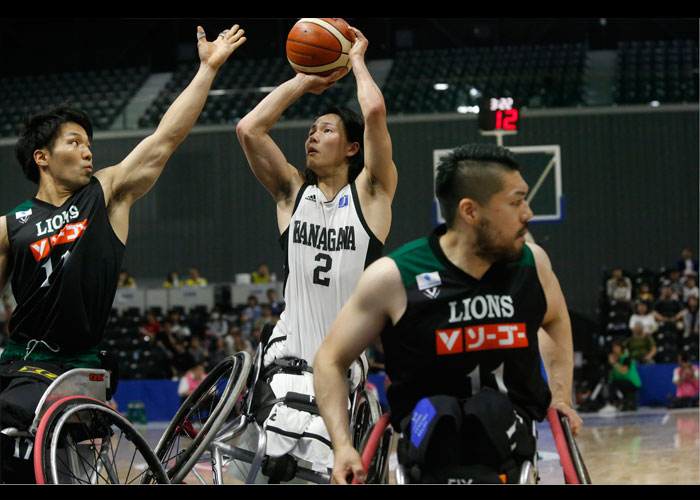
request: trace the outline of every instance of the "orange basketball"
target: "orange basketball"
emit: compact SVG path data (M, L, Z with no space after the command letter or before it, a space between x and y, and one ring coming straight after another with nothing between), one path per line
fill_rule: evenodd
M350 30L347 22L340 18L302 18L293 26L288 35L286 45L286 54L289 62L295 71L309 74L328 75L335 69L344 67L350 70L349 52L356 35Z

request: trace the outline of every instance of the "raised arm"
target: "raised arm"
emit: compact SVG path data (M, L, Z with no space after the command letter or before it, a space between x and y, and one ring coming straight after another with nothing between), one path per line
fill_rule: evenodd
M367 68L365 61L365 55L368 45L368 41L358 29L350 27L357 36L349 55L357 84L357 97L365 122L364 142L365 158L365 169L368 180L375 188L378 187L393 199L398 180L397 171L392 156L392 144L387 125L387 119L386 107L383 95Z
M293 204L296 192L303 182L302 174L287 161L286 157L268 134L284 112L288 108L304 94L308 92L319 94L332 85L345 74L346 70L340 70L327 77L322 77L298 73L294 77L277 87L237 124L236 133L253 173L259 181L271 194L277 203L284 206Z
M103 184L108 205L112 205L110 210L113 226L122 240L125 240L128 227L128 218L120 216L130 207L133 202L147 193L156 182L171 155L187 136L196 122L203 108L213 81L219 69L232 53L245 42L244 31L235 25L229 30L222 31L214 42L208 42L202 27L197 28L197 44L200 61L199 69L191 82L172 104L164 115L154 133L145 139L118 165L100 171L95 174Z
M534 253L538 275L546 296L547 310L538 337L540 352L548 378L550 389L552 393L552 406L556 408L567 417L573 434L577 435L583 422L573 407L572 389L573 377L573 343L570 319L564 296L547 255L541 247L533 244L528 244Z
M352 362L374 342L388 320L396 322L405 309L406 297L398 270L392 260L384 257L371 265L361 277L354 293L341 310L315 357L313 368L314 372L314 388L316 400L332 441L335 462L331 480L336 483L345 483L348 475L353 474L361 483L365 475L358 452L354 449L351 441L347 408L348 392L347 371Z

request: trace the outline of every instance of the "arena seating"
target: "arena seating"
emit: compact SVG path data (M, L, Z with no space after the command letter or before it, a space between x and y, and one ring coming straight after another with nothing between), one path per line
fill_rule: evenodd
M391 71L383 88L390 114L455 112L459 106L477 106L481 95L509 96L515 98L521 105L533 107L550 107L575 106L583 104L583 89L586 51L583 44L526 45L479 48L468 48L404 51L398 54L393 63ZM448 84L446 89L438 91L434 87L435 82ZM478 89L480 93L474 93L471 89Z
M621 104L649 103L654 100L665 102L698 102L698 41L631 41L629 42L619 42L617 50L617 62L614 94L615 102Z
M459 106L476 106L481 95L513 96L523 106L535 109L542 108L584 106L587 86L587 46L583 42L539 45L515 45L413 50L402 50L396 54L382 87L390 115L455 112ZM51 105L68 100L86 109L94 119L96 131L124 127L115 121L137 91L150 75L149 68L139 67L35 76L15 76L0 79L0 137L16 136L25 116ZM666 103L698 102L698 50L697 41L625 41L618 44L613 93L615 104L641 104L656 100ZM294 74L284 57L262 59L233 59L222 67L198 123L202 125L234 124L256 105L270 88L278 85ZM137 121L139 128L152 128L157 124L165 111L190 80L197 68L197 63L182 63L173 73L165 86L143 111ZM342 104L354 99L355 88L354 79L344 79L320 96L304 96L285 112L281 120L310 119L327 104ZM435 90L435 83L447 84L443 90Z
M90 114L96 131L109 129L124 108L149 75L149 68L137 67L136 68L110 69L80 72L62 73L51 73L43 75L8 77L0 79L0 137L17 136L25 118L47 107L64 102L68 102L84 109Z

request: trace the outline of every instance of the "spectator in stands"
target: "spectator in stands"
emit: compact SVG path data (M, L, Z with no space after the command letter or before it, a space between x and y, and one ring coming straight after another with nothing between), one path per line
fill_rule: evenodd
M122 269L119 274L118 282L117 286L120 288L136 288L136 282L134 278L129 274L128 270Z
M210 371L218 364L233 353L229 353L229 352L225 338L225 336L220 337L216 337L213 345L209 352L207 360L207 367Z
M673 408L698 406L699 396L699 381L698 366L692 364L687 353L681 353L679 356L679 366L674 369L672 381L676 387L676 392L675 397L672 397L669 407Z
M682 292L682 299L684 304L687 304L690 297L700 298L700 292L696 283L696 277L691 275L690 275L685 278L683 285Z
M182 317L180 313L176 311L170 311L169 318L172 323L172 332L179 340L183 340L191 336L191 331L189 327L182 321Z
M222 338L226 336L229 330L229 323L222 315L219 308L215 306L212 309L209 316L209 320L206 325L210 330L213 337L218 337Z
M271 306L268 304L263 304L260 306L261 310L261 315L253 323L253 328L256 329L262 330L265 325L270 324L275 324L279 318L273 315Z
M182 286L184 283L180 280L178 271L170 271L167 276L166 280L163 284L163 287L167 288L174 287Z
M251 278L253 283L266 283L271 281L271 276L269 268L266 264L260 264L257 269L257 270L251 273Z
M195 361L191 353L189 352L185 343L180 341L176 341L173 346L173 352L171 364L175 369L178 376L182 376L195 365Z
M624 277L620 277L615 280L611 287L609 294L609 299L619 302L628 303L632 300L632 287L631 282L628 278Z
M673 297L672 289L668 283L664 283L661 287L660 295L659 299L655 302L653 309L653 313L657 322L661 326L665 324L678 322L682 316L682 306L680 302Z
M192 357L195 364L200 364L204 365L206 362L208 353L206 349L202 345L201 339L197 336L193 334L186 344L187 350Z
M254 322L262 315L262 309L256 296L254 295L250 295L247 300L247 305L241 313L246 316L249 321Z
M693 251L689 248L684 248L681 252L681 258L677 261L676 268L680 271L683 276L687 276L691 275L697 277L699 271L698 260L693 257Z
M652 335L647 335L644 333L643 326L639 321L631 326L632 335L623 341L623 347L632 358L639 364L644 364L653 363L653 359L657 352L656 343Z
M670 287L672 292L672 296L676 299L680 301L682 300L683 292L683 285L680 272L677 269L673 269L668 272L668 278L665 283L667 283Z
M630 317L628 326L631 331L635 328L636 325L641 325L642 331L644 335L650 336L658 329L658 325L654 315L649 309L648 303L643 301L638 301L635 306L634 312Z
M229 326L229 330L226 336L224 336L224 340L226 344L228 354L231 355L235 353L235 336L240 333L240 328L236 324L232 324Z
M161 325L161 330L156 336L156 341L161 343L164 347L166 349L171 352L174 352L174 347L177 342L180 342L173 330L174 326L172 320L168 318L163 321Z
M188 271L188 278L186 282L187 286L207 286L208 284L207 279L201 276L197 268L191 266Z
M655 297L651 290L651 286L647 282L642 282L639 286L635 299L638 301L642 301L646 302L650 304L654 302Z
M606 285L606 292L609 299L613 299L613 293L615 289L619 286L619 280L623 280L626 284L626 288L632 289L632 285L631 281L629 277L625 276L623 269L619 267L617 267L612 270L611 277L607 280Z
M270 306L274 316L280 316L280 315L284 309L284 302L278 298L277 291L275 288L269 288L266 292L267 302Z
M180 379L178 387L178 394L183 402L196 388L203 381L206 376L205 366L201 363L196 363L193 367L186 372Z
M692 336L699 336L698 312L700 300L696 296L691 296L682 312L683 336L685 338Z
M149 311L145 316L145 321L139 328L139 333L146 339L150 341L155 341L156 337L160 332L162 328L161 323L157 319L154 313Z
M637 394L642 385L642 383L637 370L636 363L624 350L621 339L612 343L611 351L608 357L609 369L607 397L607 405L600 410L601 414L620 409L627 411L637 410Z
M238 352L249 352L252 356L255 350L252 344L249 340L244 337L240 329L234 326L230 331L229 335L231 344L231 354Z

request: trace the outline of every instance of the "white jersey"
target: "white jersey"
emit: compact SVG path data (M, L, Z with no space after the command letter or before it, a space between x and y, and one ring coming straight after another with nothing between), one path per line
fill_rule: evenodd
M383 245L370 230L362 215L355 185L349 183L331 200L327 200L321 190L315 185L305 184L299 191L289 226L280 239L286 252L286 273L284 290L285 308L270 339L285 340L267 350L265 358L266 362L284 356L292 356L304 359L311 365L316 352L342 307L352 294L365 267L380 256Z

